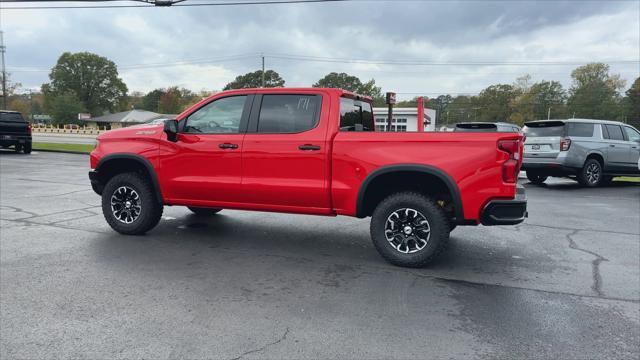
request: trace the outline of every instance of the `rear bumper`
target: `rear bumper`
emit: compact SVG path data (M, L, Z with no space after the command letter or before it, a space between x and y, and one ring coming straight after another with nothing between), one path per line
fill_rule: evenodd
M523 222L528 215L527 208L527 201L524 186L518 185L515 199L509 200L491 200L483 209L480 221L484 226L501 225L514 225Z
M98 195L102 195L103 186L101 182L99 180L98 172L95 170L90 170L88 174L92 188Z
M522 165L521 170L526 171L533 171L548 175L564 176L569 175L574 175L578 172L579 168L574 167L565 165L563 162L552 161L544 162L529 162L525 159Z
M10 135L0 134L0 145L3 146L9 146L13 145L31 143L33 138L29 135Z

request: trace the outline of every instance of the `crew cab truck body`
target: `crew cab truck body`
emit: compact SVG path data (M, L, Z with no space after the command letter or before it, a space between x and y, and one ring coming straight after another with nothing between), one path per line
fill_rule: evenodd
M25 120L19 112L13 111L4 111L0 111L0 146L3 148L13 146L16 152L22 151L26 154L31 153L32 147L32 128L30 123Z
M375 132L370 98L337 89L277 88L232 90L216 94L200 102L165 124L113 130L99 136L97 148L91 153L91 170L89 175L93 189L102 196L103 212L107 221L116 231L126 234L142 234L157 225L164 205L184 205L198 214L213 214L223 209L237 209L335 216L371 217L371 234L374 245L386 260L401 266L424 266L444 250L451 230L458 225L510 225L522 222L526 216L526 201L523 188L517 186L517 175L522 161L523 137L517 133L401 133Z

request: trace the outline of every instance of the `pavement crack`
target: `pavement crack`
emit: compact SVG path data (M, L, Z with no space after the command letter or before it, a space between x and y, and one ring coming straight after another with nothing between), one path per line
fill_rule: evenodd
M285 340L289 332L289 327L287 327L283 335L277 340L273 342L265 344L265 345L259 348L247 351L243 353L237 357L230 359L233 360L238 360L247 355L254 353L260 352L264 350L268 347L275 345Z
M640 234L636 233L624 232L605 230L591 229L579 229L566 227L562 227L546 225L538 224L534 224L526 222L516 226L519 227L524 226L539 227L557 230L572 231L586 231L591 232L606 233L626 235L632 235L636 236Z
M603 282L599 267L601 262L609 260L599 254L590 250L579 247L575 241L572 237L582 230L575 229L566 235L566 237L569 243L569 248L586 253L595 257L595 258L592 262L592 284L591 289L600 297L604 297L605 295L602 289Z

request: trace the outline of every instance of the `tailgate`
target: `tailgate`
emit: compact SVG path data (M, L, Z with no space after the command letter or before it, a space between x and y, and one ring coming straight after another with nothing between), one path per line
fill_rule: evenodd
M8 122L4 121L0 121L0 134L5 135L18 135L23 136L28 135L28 124L25 122L14 122L10 121Z
M523 131L526 136L524 151L524 157L535 158L556 158L560 152L560 144L566 131L564 121L550 120L552 121L538 121L525 123Z
M525 141L524 154L525 157L540 158L556 158L560 152L560 147L561 137L527 137Z

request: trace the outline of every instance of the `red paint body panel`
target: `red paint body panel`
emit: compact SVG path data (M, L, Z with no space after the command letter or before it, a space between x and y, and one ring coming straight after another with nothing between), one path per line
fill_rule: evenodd
M177 143L168 141L161 125L134 127L111 131L98 136L99 144L91 154L91 167L95 169L100 160L110 154L135 154L147 160L156 172L164 203L168 205L184 205L324 215L356 215L358 193L366 176L383 167L404 164L427 165L441 170L455 182L459 190L464 212L464 219L477 221L485 204L492 199L514 199L517 184L503 182L502 165L510 155L497 149L497 142L502 139L516 139L522 141L522 135L507 133L431 133L339 132L340 96L353 97L357 95L336 89L290 89L252 89L228 91L214 95L193 106L178 116L179 122L208 102L233 94L313 94L322 96L322 108L317 126L311 130L294 134L267 134L253 133L229 134L179 134ZM320 150L304 151L297 147L308 144L320 146ZM219 149L221 142L238 144L238 149Z

